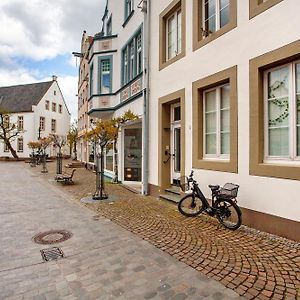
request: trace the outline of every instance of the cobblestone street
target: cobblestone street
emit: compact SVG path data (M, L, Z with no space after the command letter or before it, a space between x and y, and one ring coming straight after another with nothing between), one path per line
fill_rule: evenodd
M60 190L58 185L44 179L49 178L54 174L49 174L43 179L39 168L30 169L22 163L0 163L0 174L1 178L0 191L0 299L14 300L29 299L39 300L44 299L81 299L175 299L242 299L237 293L225 287L220 283L204 275L157 248L146 241L102 217L96 217L94 212L78 205L73 198ZM72 238L58 244L45 245L37 244L33 241L33 237L40 232L59 229L68 231L72 233ZM60 247L65 256L57 261L44 262L41 255L40 251L53 247ZM86 175L93 174L84 170L80 170Z
M248 299L300 299L300 244L289 240L253 230L243 226L238 231L234 232L225 229L214 219L202 215L195 218L186 218L179 213L176 206L167 202L160 201L151 197L143 197L132 193L117 185L107 185L108 192L123 201L104 201L97 205L89 205L90 209L97 211L99 215L111 220L153 244L153 245L195 269L201 273L221 282L222 284ZM89 190L93 192L94 180L94 173L79 168L76 175L78 186L60 186L64 190L68 190L74 197L81 198L82 193L81 181L90 182Z

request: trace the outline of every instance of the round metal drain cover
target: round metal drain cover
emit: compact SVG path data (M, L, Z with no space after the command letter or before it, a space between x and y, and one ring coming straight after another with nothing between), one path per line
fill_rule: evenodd
M50 230L52 231L42 232L44 233L39 233L33 237L34 242L38 243L39 244L54 244L62 242L69 239L72 235L73 234L68 231L64 230Z

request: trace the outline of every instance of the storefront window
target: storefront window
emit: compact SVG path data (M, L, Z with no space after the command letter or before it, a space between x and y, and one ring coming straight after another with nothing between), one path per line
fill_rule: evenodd
M94 163L94 145L93 144L89 144L89 161L90 163Z
M109 171L113 172L113 155L114 151L113 149L113 145L114 144L110 143L106 146L105 153L105 169Z
M133 129L125 129L124 132L124 181L141 181L142 156L142 128L135 128Z

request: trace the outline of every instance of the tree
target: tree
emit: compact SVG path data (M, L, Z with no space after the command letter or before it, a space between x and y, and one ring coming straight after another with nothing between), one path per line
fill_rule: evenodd
M10 122L10 115L12 115L4 110L0 109L0 138L9 150L14 158L18 158L18 156L16 150L12 147L11 142L14 141L21 131L15 123Z
M134 114L131 110L127 110L122 116L114 118L107 120L98 120L95 124L94 128L86 134L86 138L91 141L96 142L105 143L107 146L107 143L112 142L113 144L115 156L115 168L114 173L115 173L113 181L116 182L118 181L118 158L117 145L119 129L124 123L138 119L138 116Z
M66 136L54 134L50 134L50 137L52 141L54 146L59 148L59 150L57 154L57 159L56 174L58 175L62 174L62 150L61 152L62 147L66 145L67 141L67 140Z
M74 154L74 158L76 161L77 157L77 148L76 148L78 136L78 130L76 122L71 125L71 127L67 136L67 140L70 147L70 153L72 156L72 149Z

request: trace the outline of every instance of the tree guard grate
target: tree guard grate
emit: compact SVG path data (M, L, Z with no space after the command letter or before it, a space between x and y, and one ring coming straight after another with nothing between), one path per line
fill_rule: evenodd
M47 262L50 261L59 259L64 257L64 255L61 249L57 247L53 247L51 248L40 250L43 260Z

